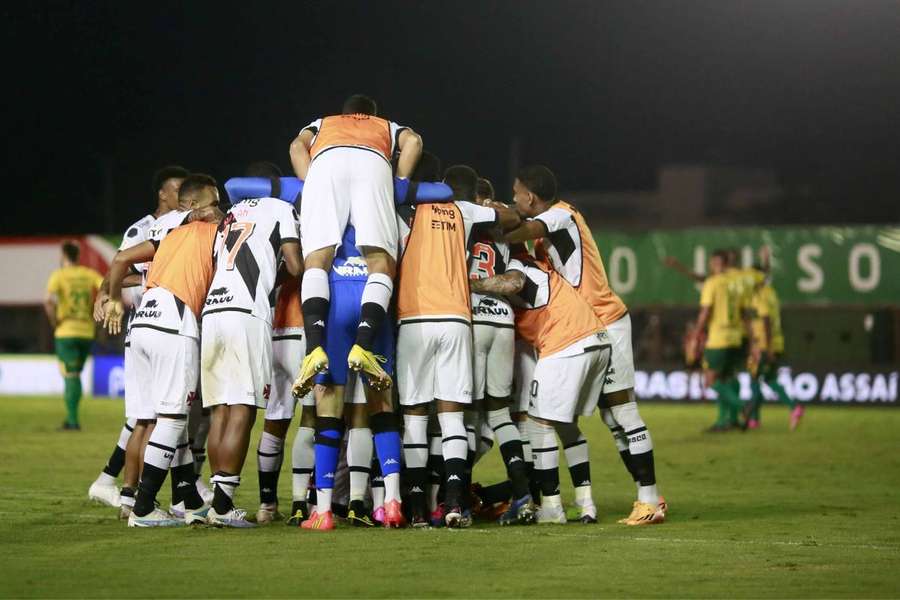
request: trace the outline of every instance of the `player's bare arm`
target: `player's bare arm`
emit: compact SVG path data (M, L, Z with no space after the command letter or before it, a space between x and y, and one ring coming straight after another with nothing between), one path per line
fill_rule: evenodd
M291 143L289 152L292 166L295 173L300 180L306 180L309 167L311 160L309 149L311 146L314 135L312 131L308 129L304 129Z
M57 299L55 294L48 292L45 297L44 302L44 309L51 327L51 329L55 330L57 326L56 312L57 308Z
M282 251L283 263L286 271L293 277L299 277L303 271L303 261L301 256L300 245L297 241L283 243L281 247Z
M519 292L523 288L525 280L525 275L521 272L516 270L512 270L506 273L482 279L470 280L470 287L471 291L477 293L504 296L512 295Z
M709 320L711 313L711 307L703 306L700 310L697 321L695 329L695 336L702 332L706 330Z
M505 235L505 240L508 244L521 243L531 240L539 239L547 236L548 232L546 224L542 221L538 220L529 220L523 222L517 227L511 231L508 231Z
M520 226L522 222L521 217L516 210L500 203L493 203L489 205L496 211L498 218L498 224L501 230L506 231L514 230Z
M773 363L775 354L774 350L772 332L772 327L771 318L767 316L762 317L762 318L766 352L767 360Z
M675 257L671 256L666 256L662 263L667 267L696 282L701 283L705 281L706 277L702 274L696 273L691 270Z
M123 281L126 277L131 266L138 263L151 261L156 251L156 245L152 242L146 241L129 249L118 252L114 258L109 271L109 300L105 305L105 311L103 325L111 335L117 335L121 330L121 322L125 312L121 294Z
M411 129L404 129L400 134L398 140L398 147L400 151L396 173L398 177L407 178L412 174L421 156L423 149L423 142L421 136Z

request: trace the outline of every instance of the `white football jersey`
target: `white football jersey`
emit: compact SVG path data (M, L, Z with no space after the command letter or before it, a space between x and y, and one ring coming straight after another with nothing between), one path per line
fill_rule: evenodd
M510 262L510 251L507 244L493 240L489 235L477 235L471 249L469 275L469 279L482 279L505 273ZM509 303L504 297L480 294L471 292L472 323L512 328L514 324L514 313Z
M291 204L275 198L244 199L231 207L220 225L216 243L216 270L202 315L226 311L235 311L250 314L271 324L275 299L275 281L283 242L299 242L299 217Z
M574 287L578 288L581 284L584 259L583 248L580 231L572 213L559 207L552 207L534 218L547 226L549 246L545 248L552 264L556 271Z
M148 240L149 230L156 219L151 213L143 217L131 225L126 231L118 248L118 251L123 251L138 245ZM140 305L143 289L143 285L123 289L123 299L126 305L135 308ZM139 274L143 275L148 265L145 263L140 263L133 266L133 269Z

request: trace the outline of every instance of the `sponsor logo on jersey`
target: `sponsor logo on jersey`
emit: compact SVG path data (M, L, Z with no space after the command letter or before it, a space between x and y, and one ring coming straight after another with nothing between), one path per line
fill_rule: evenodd
M365 258L361 256L352 256L347 258L343 264L339 265L336 264L332 266L334 271L338 276L345 277L368 277L368 273L367 264Z
M473 315L478 316L500 316L507 317L511 315L509 308L495 299L485 297L481 299L478 305L473 308Z
M229 290L225 286L217 288L211 290L205 302L206 306L210 306L232 302L234 299L233 295L228 294Z

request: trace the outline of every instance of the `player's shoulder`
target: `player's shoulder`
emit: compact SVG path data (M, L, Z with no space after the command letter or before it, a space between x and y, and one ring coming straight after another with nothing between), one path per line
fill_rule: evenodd
M130 225L127 229L124 236L127 239L132 239L138 237L145 236L148 229L152 226L156 219L152 214L147 214Z

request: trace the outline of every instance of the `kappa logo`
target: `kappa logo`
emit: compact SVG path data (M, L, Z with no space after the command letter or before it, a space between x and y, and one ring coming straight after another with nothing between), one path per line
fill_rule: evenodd
M586 480L582 482L577 487L592 485L590 480Z
M448 477L447 481L461 481L461 478L458 476L454 474Z
M269 493L272 491L271 488L265 487L263 488L261 488L260 491L262 493Z
M334 479L335 476L333 472L328 472L324 474L323 473L323 478L328 479Z
M606 385L614 383L614 381L612 378L606 377L605 380L605 385Z
M393 465L399 464L400 463L396 459L390 458L384 462L384 466Z
M183 480L179 482L176 487L179 488L185 487L189 487L193 484L191 484L186 481Z
M418 486L413 486L410 490L411 493L424 493L424 490Z
M515 462L519 462L523 461L523 459L517 456L512 456L508 462L508 464L511 464Z
M318 320L312 324L315 326L325 327L325 322L322 320Z

